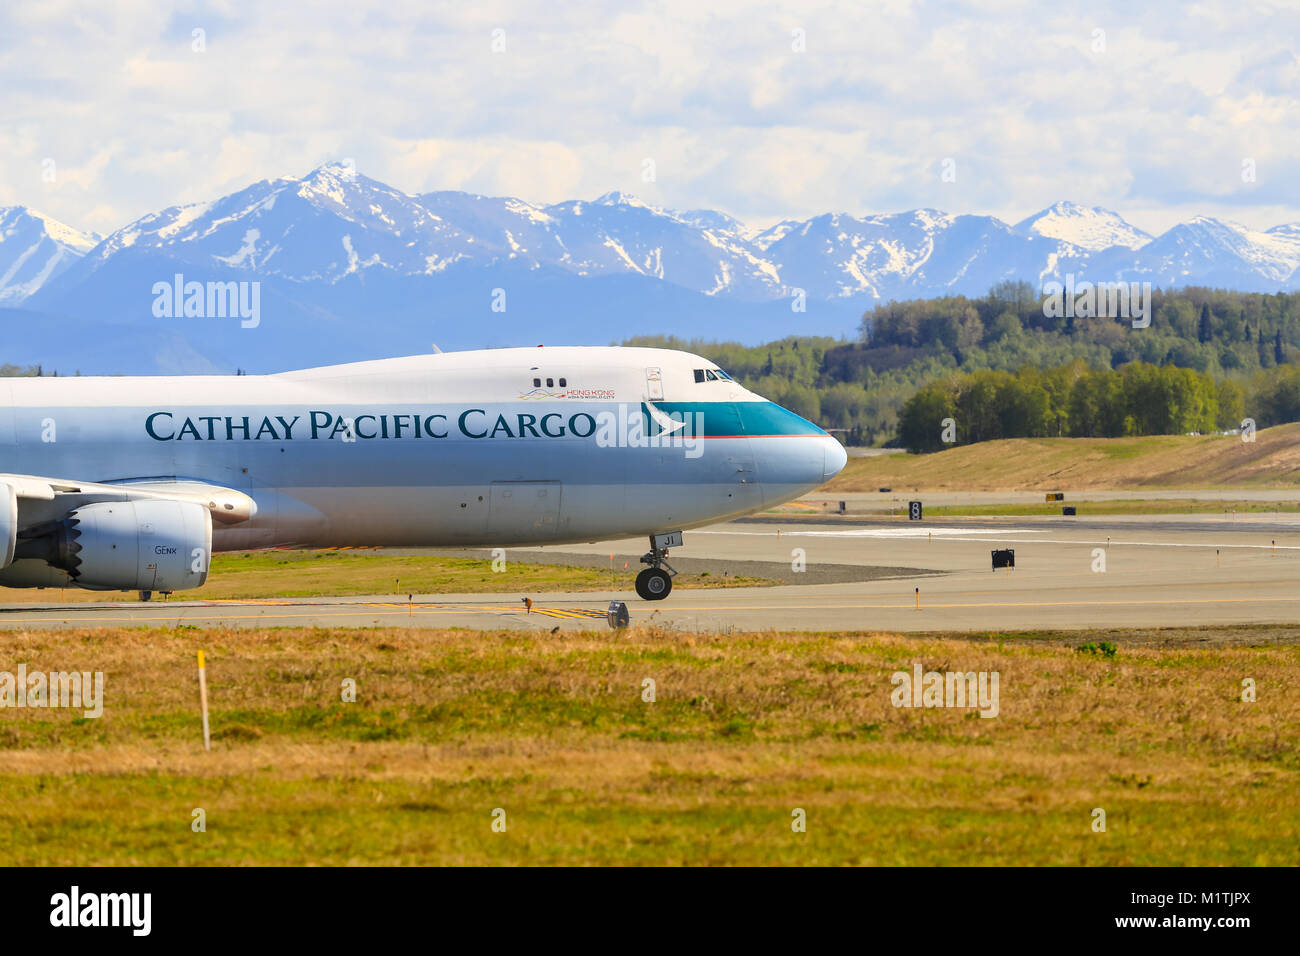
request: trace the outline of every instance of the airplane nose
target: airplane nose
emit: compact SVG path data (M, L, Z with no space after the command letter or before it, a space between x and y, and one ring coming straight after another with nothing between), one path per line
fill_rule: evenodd
M823 480L829 480L837 475L845 466L847 462L847 452L843 445L837 440L833 438L828 438L825 443L824 471Z

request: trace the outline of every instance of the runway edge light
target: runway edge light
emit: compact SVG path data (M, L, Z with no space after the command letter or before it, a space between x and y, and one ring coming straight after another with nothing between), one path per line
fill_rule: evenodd
M628 627L630 618L628 608L625 602L615 601L611 601L607 611L607 621L609 626L616 629Z

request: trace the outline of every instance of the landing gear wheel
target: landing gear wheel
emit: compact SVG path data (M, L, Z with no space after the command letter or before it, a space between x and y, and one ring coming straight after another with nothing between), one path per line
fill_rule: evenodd
M139 600L142 602L147 602L151 600L152 594L152 590L141 590L139 593Z
M639 573L636 579L636 591L641 598L648 601L661 600L668 596L672 588L672 578L678 573L667 563L668 545L681 546L681 532L671 532L662 534L650 535L651 550L640 558L640 562L649 566Z
M649 601L660 600L668 596L672 588L672 578L667 572L657 568L648 568L641 571L636 577L635 586L638 595L643 599Z

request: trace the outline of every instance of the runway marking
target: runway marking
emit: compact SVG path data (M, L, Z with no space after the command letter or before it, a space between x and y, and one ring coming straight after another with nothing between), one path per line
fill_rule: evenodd
M932 535L940 537L979 536L998 534L1042 534L1048 532L1037 529L981 529L904 527L883 529L849 529L829 531L786 530L782 529L781 536L801 535L806 536L849 537L890 538L925 537ZM721 531L697 531L689 532L693 535L720 535L777 536L775 532Z
M741 611L844 610L906 610L918 613L936 609L1109 607L1135 607L1177 605L1300 603L1300 595L1281 596L1254 596L1235 598L1189 598L1023 602L922 602L921 612L916 612L911 601L894 604L828 604L820 603L705 607L693 606L672 606L653 609L673 613L684 612L720 614ZM99 623L133 624L157 621L177 622L210 621L219 624L237 620L261 620L269 624L303 618L357 616L359 607L376 610L382 605L351 605L345 610L325 610L339 605L322 605L322 610L308 614L266 615L192 615L185 617L170 615L86 617L82 616L54 618L55 613L68 613L61 609L46 617L0 619L5 625L50 623L55 620L70 624ZM523 613L514 607L475 605L415 605L415 611L421 614ZM595 620L604 618L604 612L582 609L535 609L533 613L554 619L567 616ZM378 616L398 616L408 611L404 606L399 610L378 610Z
M161 621L211 621L219 623L236 620L292 620L298 618L357 616L367 611L377 612L379 616L464 613L479 614L528 615L522 608L509 605L416 604L359 602L348 604L303 604L251 601L228 605L235 608L248 606L302 608L302 612L285 614L187 614L183 612L223 607L216 604L201 604L174 605L181 613L139 615L132 605L119 605L123 615L103 616L85 616L64 608L53 608L31 612L48 616L20 618L0 617L0 625L34 624L56 620L69 624L111 622L127 624ZM600 609L539 607L534 605L531 614L552 619L583 620L606 620L606 612ZM22 613L18 608L9 612Z
M607 612L599 610L579 609L544 608L540 609L535 606L532 613L542 613L555 618L606 620Z
M246 606L250 604L271 607L336 608L342 606L361 608L392 608L405 610L409 613L426 610L451 610L470 608L486 612L536 614L556 618L606 618L606 611L597 609L550 607L534 605L530 612L515 605L470 605L441 602L425 603L397 602L332 602L317 604L298 602L267 600L250 600L245 602L232 602L230 606ZM221 607L221 603L220 604L187 605L191 607Z
M1106 546L1159 547L1186 548L1280 550L1300 550L1300 545L1262 544L1153 542L1149 541L1092 540L1084 539L1009 538L1004 540L982 537L976 541L996 543L1018 543L1026 545L1050 544ZM899 533L883 533L894 529L879 529L881 533L876 533L871 529L857 529L833 531L807 531L782 529L779 537L808 536L890 538L915 537L927 537L927 529L897 529ZM931 528L938 539L977 534L1041 534L1047 532L1024 529L992 530L983 531L956 529L945 529L945 534ZM691 531L691 535L725 535L778 537L776 532L726 531Z

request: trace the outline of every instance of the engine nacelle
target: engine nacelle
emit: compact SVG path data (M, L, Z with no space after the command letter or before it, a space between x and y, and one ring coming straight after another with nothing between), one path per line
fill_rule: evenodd
M66 583L92 590L126 590L171 591L201 587L207 579L212 543L212 524L210 510L196 503L167 500L139 500L89 503L70 512L66 516L18 543L15 557L22 559L9 575L0 574L0 584L22 571L26 586L50 586L32 565L41 560L52 579L66 573ZM24 586L16 580L10 586Z
M10 485L0 481L0 570L13 563L17 541L18 514L16 490Z

